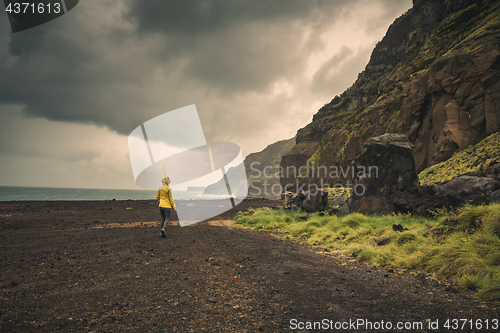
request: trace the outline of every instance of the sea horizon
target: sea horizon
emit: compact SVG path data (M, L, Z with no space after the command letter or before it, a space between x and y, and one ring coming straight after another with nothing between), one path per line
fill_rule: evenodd
M41 187L19 186L0 186L0 201L67 201L84 200L88 201L121 200L156 200L156 190L128 189L107 189L85 188L55 187ZM220 195L204 194L200 191L185 191L173 190L174 200L213 200L222 199L225 197Z

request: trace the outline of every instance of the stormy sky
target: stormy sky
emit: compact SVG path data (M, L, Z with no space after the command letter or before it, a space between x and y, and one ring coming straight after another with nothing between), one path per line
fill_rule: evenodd
M372 49L382 38L392 22L411 7L411 0L308 0L252 1L80 0L78 6L63 16L42 26L12 34L5 11L0 14L0 185L108 188L136 188L128 155L127 137L134 128L155 116L195 103L208 142L225 141L239 144L244 155L261 150L273 142L293 137L298 129L308 124L318 109L351 85L368 62Z

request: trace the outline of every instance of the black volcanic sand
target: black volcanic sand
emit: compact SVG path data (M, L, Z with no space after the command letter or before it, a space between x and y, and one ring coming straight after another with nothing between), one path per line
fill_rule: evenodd
M0 238L1 242L0 275L0 332L282 332L290 331L290 320L317 321L324 319L339 321L362 319L378 322L424 321L424 329L415 332L449 332L443 326L446 319L482 319L485 333L485 319L499 318L500 308L498 303L474 299L473 294L431 279L369 266L308 246L279 240L267 233L238 228L214 226L205 222L186 227L170 226L166 239L159 238L158 213L155 201L82 201L78 202L0 202ZM254 207L279 205L278 201L245 201L238 207L214 219L230 219L238 210ZM425 319L439 319L439 330L429 330ZM469 321L464 329L449 331L471 332ZM361 332L370 331L359 326Z

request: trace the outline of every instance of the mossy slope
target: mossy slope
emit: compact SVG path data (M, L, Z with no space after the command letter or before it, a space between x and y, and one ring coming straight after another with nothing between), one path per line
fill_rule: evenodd
M461 175L472 174L476 172L495 165L500 164L500 132L489 136L476 145L472 146L465 150L455 153L450 159L430 167L422 171L419 175L420 184L431 184L443 182L457 177Z

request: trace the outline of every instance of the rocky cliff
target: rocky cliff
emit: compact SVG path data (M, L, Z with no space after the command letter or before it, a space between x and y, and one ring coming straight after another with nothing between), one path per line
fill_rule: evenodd
M311 123L297 132L297 143L281 161L283 169L309 164L312 169L322 166L349 166L362 150L363 144L370 138L389 132L405 134L414 145L413 153L418 171L448 159L456 152L479 142L487 136L500 130L500 2L491 0L414 0L413 7L391 25L382 41L377 44L365 69L351 87L324 106L315 114ZM351 178L350 174L337 178L326 172L303 177L307 181L324 181L332 186L340 181ZM294 177L289 175L281 179L283 186L294 181Z
M248 185L249 186L248 193L249 196L265 197L270 197L274 198L279 196L281 192L276 185L279 185L279 178L277 175L282 157L295 145L295 138L276 142L268 146L260 152L250 154L245 158L244 162ZM211 185L206 188L204 193L209 194L223 194L227 193L227 188L223 178L216 183ZM236 172L240 172L241 168L230 168L227 172L229 178ZM271 189L275 186L275 194Z

